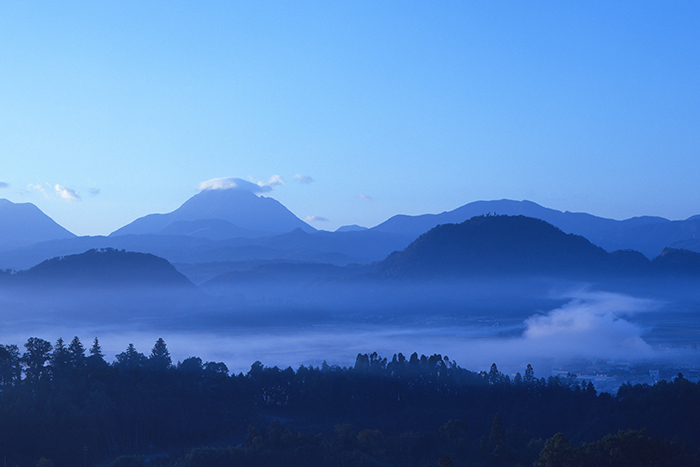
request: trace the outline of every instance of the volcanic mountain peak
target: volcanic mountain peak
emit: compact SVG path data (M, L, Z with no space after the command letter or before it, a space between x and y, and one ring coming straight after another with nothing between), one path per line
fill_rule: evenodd
M112 233L111 236L133 234L148 234L168 232L168 226L176 222L223 220L238 228L254 232L253 236L259 236L261 232L276 234L288 232L298 228L311 233L316 230L301 220L279 202L273 199L256 195L249 191L233 189L209 189L202 191L188 200L175 211L165 214L152 214L138 219Z

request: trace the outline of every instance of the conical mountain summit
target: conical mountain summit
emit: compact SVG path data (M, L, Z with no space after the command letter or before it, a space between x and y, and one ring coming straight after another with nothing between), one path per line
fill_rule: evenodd
M182 232L183 227L189 230L223 228L222 223L212 224L212 220L223 221L229 224L225 227L230 230L234 227L239 229L239 236L249 237L290 232L298 228L309 233L316 230L297 217L283 205L274 199L255 195L250 191L234 189L210 189L202 191L185 202L175 211L165 214L151 214L140 218L114 232L110 236L137 234L161 234L173 231ZM216 236L212 230L212 236Z

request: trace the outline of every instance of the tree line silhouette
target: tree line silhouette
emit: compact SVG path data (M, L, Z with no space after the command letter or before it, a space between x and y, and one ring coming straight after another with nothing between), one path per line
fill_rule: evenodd
M0 345L0 457L10 466L113 465L243 466L262 465L434 466L485 465L626 465L620 461L645 460L631 465L697 465L700 442L700 386L679 375L672 381L661 381L653 386L623 384L615 395L597 392L591 382L580 381L573 375L537 378L531 366L511 377L500 372L494 363L488 372L470 372L445 356L394 355L390 360L375 353L358 355L352 367L327 365L280 369L255 362L247 373L230 374L225 364L191 357L174 364L163 338L157 340L147 357L131 344L110 363L106 361L97 337L87 350L77 336L68 343L59 338L55 344L32 336L21 351L17 345Z

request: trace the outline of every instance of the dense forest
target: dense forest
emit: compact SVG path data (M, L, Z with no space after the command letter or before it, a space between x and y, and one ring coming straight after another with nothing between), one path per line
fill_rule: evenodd
M511 377L500 372L494 363L489 372L471 372L442 355L383 358L375 353L358 355L354 367L321 366L280 369L255 362L246 374L230 375L225 364L191 357L174 364L164 341L159 338L147 357L131 344L110 363L105 360L97 338L87 350L76 336L69 344L60 339L54 344L39 338L29 338L22 352L16 344L0 345L0 458L8 466L110 465L115 466L170 465L183 467L250 466L473 466L698 465L700 441L700 385L681 376L652 385L622 385L615 395L597 392L591 382L580 381L573 375L537 379L531 365Z

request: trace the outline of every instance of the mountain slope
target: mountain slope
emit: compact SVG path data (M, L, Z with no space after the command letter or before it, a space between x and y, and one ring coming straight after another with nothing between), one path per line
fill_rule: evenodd
M6 199L0 199L0 249L9 249L33 244L39 242L76 237L70 232L62 227L45 214L36 206L30 203L13 203Z
M211 229L213 220L224 221L241 230L236 233L242 236L257 237L264 235L286 233L298 228L310 233L316 230L298 218L279 202L271 198L260 197L248 191L229 189L203 190L188 200L175 211L165 214L151 214L138 219L114 232L110 236L134 234L152 234L167 233L172 231L181 232L181 228L169 227L173 224L183 222L208 221L202 226ZM222 228L215 231L214 237L220 239ZM206 232L195 228L201 235L206 236ZM227 229L233 230L232 226Z

